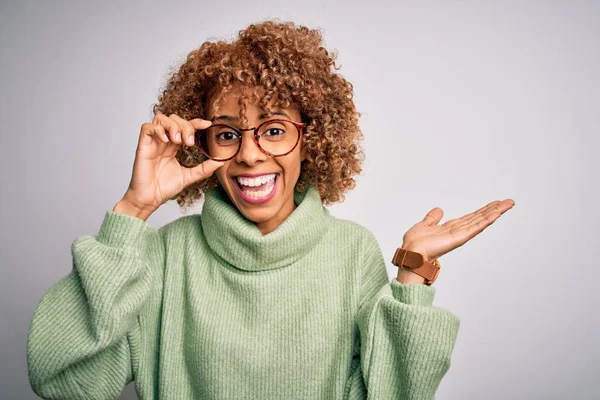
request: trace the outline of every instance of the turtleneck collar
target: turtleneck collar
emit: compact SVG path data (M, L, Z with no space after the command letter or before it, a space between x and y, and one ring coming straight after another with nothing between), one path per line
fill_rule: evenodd
M248 271L261 271L274 269L290 265L301 258L313 248L325 232L329 221L329 212L323 205L318 191L314 186L310 186L304 193L294 189L294 201L297 206L291 214L273 231L265 235L261 233L256 224L245 217L239 211L231 202L226 192L220 185L206 192L201 217L201 224L208 244L213 252L230 264L240 269Z

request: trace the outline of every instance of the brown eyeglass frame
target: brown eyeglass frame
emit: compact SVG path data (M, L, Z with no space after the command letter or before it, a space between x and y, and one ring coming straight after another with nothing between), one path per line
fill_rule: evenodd
M217 161L226 161L236 157L240 150L243 138L242 133L244 131L254 131L253 135L255 143L260 150L265 154L269 156L276 157L284 156L292 152L297 146L303 133L307 123L301 123L285 119L272 119L262 123L256 127L240 129L227 124L214 124L205 129L196 131L195 133L197 146L204 155L210 159ZM259 143L260 136L258 132L261 127L271 122L287 122L293 124L298 130L298 138L291 150L283 154L276 155L272 154L261 147ZM210 157L202 147L199 139L200 133L210 128L219 126L228 127L239 134L240 140L238 148L234 155L225 159L219 159Z

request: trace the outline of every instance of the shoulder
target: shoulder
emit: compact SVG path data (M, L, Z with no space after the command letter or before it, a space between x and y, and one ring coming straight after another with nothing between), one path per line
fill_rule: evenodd
M201 233L201 214L192 214L190 215L186 215L169 222L158 229L158 230L161 235L165 240L172 237L177 236L185 235L186 236L192 236L196 233Z
M332 217L329 230L331 237L337 237L337 242L343 247L345 259L349 265L354 265L361 286L365 281L367 285L372 285L378 289L387 282L389 281L386 264L378 241L374 233L368 228L361 224L351 220L334 217Z
M340 246L344 248L347 254L360 260L360 265L376 265L381 266L373 271L382 276L386 275L381 271L385 271L385 262L381 247L375 235L370 229L363 225L351 220L330 216L332 217L329 230L330 236L338 239L330 239L337 242Z
M349 246L359 244L368 247L378 243L375 235L370 229L363 225L352 220L340 218L330 215L330 220L328 234L343 238Z

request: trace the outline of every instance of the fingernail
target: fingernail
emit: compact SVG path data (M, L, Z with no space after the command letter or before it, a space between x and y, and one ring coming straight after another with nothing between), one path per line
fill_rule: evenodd
M181 135L178 131L175 136L175 137L178 142L181 138Z
M188 139L191 144L195 143L194 142L194 136L192 135L190 135Z
M168 141L168 136L165 134L163 134L163 137L165 141Z

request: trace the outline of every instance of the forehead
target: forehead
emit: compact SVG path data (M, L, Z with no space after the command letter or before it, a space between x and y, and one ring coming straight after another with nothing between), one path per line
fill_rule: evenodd
M211 113L218 109L221 111L225 110L238 112L236 111L240 108L239 104L239 100L242 95L238 92L228 92L223 95L218 94L215 96L213 98L208 106L208 109ZM248 108L252 105L253 101L248 97Z
M246 101L246 110L245 115L247 118L254 117L261 119L269 115L260 108L259 103L264 90L259 90L257 94L254 94L250 91L244 91L238 89L231 90L221 96L219 92L214 95L207 106L207 118L212 119L224 115L234 117L240 115L241 108L239 102L241 96L244 96ZM276 99L271 99L268 104L271 114L277 114L291 118L300 118L300 112L295 108L290 106L286 108L276 105Z

